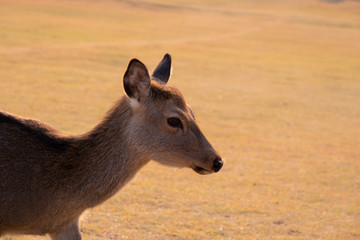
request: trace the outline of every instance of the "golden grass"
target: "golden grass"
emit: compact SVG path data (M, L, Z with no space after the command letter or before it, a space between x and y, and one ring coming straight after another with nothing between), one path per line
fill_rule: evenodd
M67 133L82 133L92 128L101 118L114 101L122 95L122 75L130 58L138 57L152 69L167 51L173 55L174 70L170 84L178 87L192 106L200 125L209 139L227 161L223 170L210 176L200 176L187 169L176 170L151 163L138 173L134 180L108 202L86 213L81 228L84 239L360 239L360 3L354 1L332 4L316 1L287 1L283 0L171 1L159 0L129 1L48 1L2 0L0 5L0 109L25 116L40 119ZM8 236L3 239L40 239L27 236Z

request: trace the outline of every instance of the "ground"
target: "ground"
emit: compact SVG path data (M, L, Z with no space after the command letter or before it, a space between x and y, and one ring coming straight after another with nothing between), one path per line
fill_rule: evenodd
M207 176L201 176L188 169L174 169L151 163L141 170L133 180L109 201L87 212L82 220L81 231L84 239L291 239L360 239L360 3L356 1L331 2L310 0L270 0L182 1L178 0L105 1L50 1L0 0L0 110L39 119L69 134L78 134L91 130L123 92L122 77L129 60L134 57L141 59L152 70L167 51L173 56L173 75L168 83L179 88L193 109L200 127L225 160L225 165L219 173ZM8 235L2 239L41 239L37 237Z

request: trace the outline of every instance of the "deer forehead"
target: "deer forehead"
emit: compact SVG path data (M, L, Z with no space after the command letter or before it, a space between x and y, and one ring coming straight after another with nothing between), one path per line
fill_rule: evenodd
M151 87L151 98L157 101L164 102L162 103L169 104L173 104L177 107L184 110L186 109L186 105L185 100L183 96L179 90L177 88L161 84L159 84L156 82L152 82Z
M188 108L184 98L178 89L152 81L151 84L149 93L145 101L139 101L135 98L129 98L129 104L134 113L139 116L143 115L149 115L154 117L156 115L160 115L169 117L171 115L183 115L188 113Z

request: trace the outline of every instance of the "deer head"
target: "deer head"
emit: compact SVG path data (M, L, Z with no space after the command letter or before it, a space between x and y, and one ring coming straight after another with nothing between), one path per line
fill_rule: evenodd
M151 78L146 67L143 63L136 59L131 60L124 75L123 82L125 91L128 97L132 112L132 116L129 129L130 141L132 145L140 155L146 156L162 164L179 167L188 167L200 174L207 174L219 171L223 165L221 158L216 152L200 130L197 124L193 113L189 106L186 102L180 91L173 87L167 85L170 76L171 66L171 56L167 53L154 71Z

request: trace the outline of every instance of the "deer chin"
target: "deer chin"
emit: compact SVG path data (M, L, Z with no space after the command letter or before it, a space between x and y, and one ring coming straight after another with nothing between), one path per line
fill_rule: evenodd
M210 174L213 172L211 171L210 171L198 166L196 166L192 169L199 174L203 175Z

